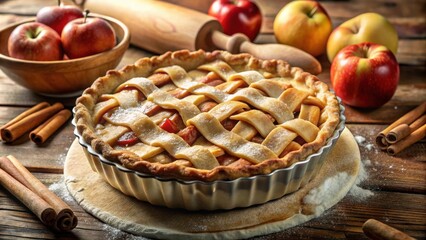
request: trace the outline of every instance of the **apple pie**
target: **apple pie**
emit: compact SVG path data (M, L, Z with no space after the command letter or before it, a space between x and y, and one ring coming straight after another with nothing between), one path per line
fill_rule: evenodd
M257 59L248 54L233 54L223 51L205 52L201 50L193 52L183 50L153 57L141 59L119 71L109 71L105 76L100 78L77 99L75 110L75 124L79 133L87 144L106 159L119 164L130 170L163 178L185 180L197 180L209 182L217 180L228 180L270 173L277 169L286 168L318 151L333 134L340 121L340 108L336 96L329 90L328 86L316 77L296 67L289 66L286 62L278 60L263 60Z

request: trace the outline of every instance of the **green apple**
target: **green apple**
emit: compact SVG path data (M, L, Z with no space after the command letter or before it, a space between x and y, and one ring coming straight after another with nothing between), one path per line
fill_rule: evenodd
M330 62L332 62L334 58L341 49L349 45L362 43L363 42L370 42L386 46L389 49L396 55L398 46L398 35L396 30L392 24L387 19L381 15L376 13L364 13L353 18L343 23L334 30L329 37L327 44L327 55Z
M277 42L298 48L314 56L318 56L325 52L327 40L332 30L332 23L329 16L326 11L318 1L293 1L284 6L277 15L274 20L273 29Z

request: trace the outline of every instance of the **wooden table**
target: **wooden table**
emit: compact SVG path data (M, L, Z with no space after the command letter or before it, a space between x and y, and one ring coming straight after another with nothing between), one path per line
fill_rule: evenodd
M347 107L347 126L355 136L363 136L366 140L360 146L361 157L369 177L358 186L372 191L374 195L365 200L360 201L349 195L321 216L297 227L255 239L280 239L284 238L297 239L365 239L361 229L362 224L369 218L373 218L404 231L415 238L426 239L426 144L424 140L415 144L393 158L378 150L374 144L374 138L376 134L405 113L426 100L426 39L425 0L413 0L408 3L403 0L381 1L357 0L355 1L321 1L331 16L335 26L349 18L364 12L373 10L387 17L397 28L400 38L398 58L401 67L400 82L396 93L390 101L380 108L369 110L364 110ZM120 232L109 227L87 213L74 201L69 202L80 221L76 229L68 233L54 233L41 224L37 218L23 205L2 187L0 187L0 239L28 238L33 239L116 239L129 237L127 233ZM41 146L37 146L24 137L11 144L0 143L0 156L13 155L20 160L47 186L63 184L62 176L64 160L71 143L74 139L73 128L69 123ZM4 124L21 112L41 101L55 102L61 100L69 109L73 106L75 99L53 99L37 95L13 82L0 72L0 125ZM16 1L2 1L0 5L0 27L33 15L43 6L55 4L56 0L45 1L40 0L29 2L21 0ZM287 1L259 1L265 19L261 34L256 42L273 42L272 22L276 13ZM127 52L118 68L152 54L132 46ZM329 75L330 65L324 55L320 59L324 70L318 78L330 84ZM205 11L208 4L204 2L192 7ZM192 5L194 1L181 0L180 3Z

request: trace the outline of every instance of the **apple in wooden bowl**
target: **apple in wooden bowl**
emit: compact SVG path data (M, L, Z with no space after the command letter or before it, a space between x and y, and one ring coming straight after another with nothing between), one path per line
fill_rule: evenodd
M129 29L121 22L113 18L97 14L91 14L90 18L100 18L108 22L114 30L116 41L115 45L112 49L95 54L83 57L73 58L63 57L65 59L44 61L20 59L11 56L8 50L8 40L14 29L25 23L35 22L35 19L30 19L7 26L0 30L0 68L7 76L18 84L27 88L35 92L46 96L61 97L77 96L86 88L90 86L97 78L104 75L109 70L117 67L129 45L130 37Z

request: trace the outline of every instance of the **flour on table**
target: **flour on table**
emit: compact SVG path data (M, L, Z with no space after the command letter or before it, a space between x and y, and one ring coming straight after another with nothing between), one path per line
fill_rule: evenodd
M111 226L107 224L102 224L102 230L106 232L106 234L107 240L121 239L122 240L148 240L148 239L141 236L137 236L129 234Z
M367 142L365 137L358 135L354 136L354 137L359 146L363 147L364 148L369 151L373 150L374 149L376 153L377 151L378 150L374 148L374 144Z
M340 190L346 183L348 178L350 177L348 173L344 172L341 172L327 179L318 187L311 190L303 199L304 203L314 205L316 206L315 210L316 214L322 212L329 207L323 204L331 201L329 200L332 199L338 194Z
M372 164L371 160L370 159L366 159L363 161L365 167L366 166L371 166Z
M353 197L354 200L359 201L363 201L367 199L369 197L374 195L374 193L370 190L361 188L359 185L360 184L368 178L368 174L365 168L366 165L371 164L371 160L367 159L368 160L361 161L359 173L355 182L355 183L352 187L349 192L349 195Z
M57 182L52 184L47 188L54 193L59 197L66 202L70 202L74 201L74 199L70 194L66 187L64 177L60 177L62 178Z
M375 194L372 191L359 187L359 184L368 178L368 174L366 170L365 171L365 166L372 166L372 163L370 159L366 159L361 161L359 174L354 185L351 189L349 193L349 195L353 197L355 199L353 200L362 201L371 196ZM354 137L359 146L364 148L368 151L371 151L373 148L377 153L378 149L374 148L374 144L368 142L365 137L358 135L354 136ZM372 169L373 171L377 171L377 169L373 167Z
M330 202L330 199L334 199L344 185L347 181L350 176L347 172L341 172L331 177L330 177L323 182L323 184L318 187L313 189L304 197L303 202L306 204L310 204L315 206L315 212L318 213L322 212L329 207L324 205L324 203ZM365 161L361 161L359 173L355 182L348 194L350 196L356 201L363 201L375 194L370 190L362 188L358 185L368 178L368 174L365 169L364 162ZM367 164L371 164L371 160L367 160Z

